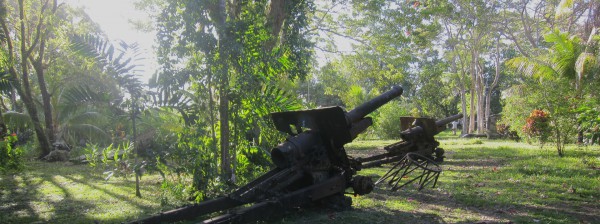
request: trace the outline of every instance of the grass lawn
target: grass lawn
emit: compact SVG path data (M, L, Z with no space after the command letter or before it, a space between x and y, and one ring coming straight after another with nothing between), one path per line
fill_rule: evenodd
M379 186L370 194L353 198L353 209L342 212L307 210L292 214L275 223L478 223L600 223L600 147L568 147L565 158L558 157L551 146L541 149L537 146L500 140L459 139L446 132L437 137L446 152L446 159L442 166L443 170L437 186L417 191L415 187L408 186L394 193ZM0 223L91 223L95 221L102 223L118 223L146 216L178 206L181 202L171 201L165 205L161 205L160 177L156 175L144 176L141 181L143 198L135 198L134 178L115 178L105 181L101 171L86 166L60 163L28 162L26 170L18 174L5 174L0 176ZM396 141L358 141L347 145L348 153L356 157L381 152L383 147ZM360 171L362 175L372 176L376 180L388 170L389 166Z
M396 192L382 189L380 185L369 195L353 197L353 210L340 212L326 211L307 211L285 219L283 223L440 223L600 223L600 147L568 147L566 157L560 158L550 145L541 150L539 146L502 140L472 139L459 139L446 132L437 137L446 152L446 160L442 165L443 171L435 188L425 188L419 192L416 187L410 185ZM355 156L364 156L378 151L383 152L382 147L396 141L357 141L346 146L348 153ZM358 174L370 176L376 180L388 171L389 166L365 170Z
M0 176L0 223L118 223L158 212L162 209L170 209L174 205L161 207L161 180L159 175L151 175L143 176L140 183L142 199L135 197L135 179L131 177L126 179L114 177L106 181L101 168L93 169L86 165L74 165L70 163L50 163L33 161L27 163L27 167L23 172L16 174L4 174Z

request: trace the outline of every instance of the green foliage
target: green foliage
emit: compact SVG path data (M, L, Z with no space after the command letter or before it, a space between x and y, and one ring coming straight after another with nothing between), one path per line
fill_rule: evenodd
M86 145L83 150L84 150L86 160L91 167L96 168L97 164L98 166L99 151L99 147L95 144L88 144L90 143L86 144Z
M124 142L116 147L112 144L106 147L102 148L95 144L88 144L84 147L85 157L89 166L96 170L100 164L102 167L103 173L106 181L115 176L126 178L134 172L134 164L129 159L133 151L133 145L128 142Z
M525 75L525 80L531 77L540 81L536 82L526 82L522 85L513 87L514 92L508 99L513 105L506 104L509 119L515 119L517 114L525 118L519 110L541 108L546 109L552 116L549 126L553 132L548 137L555 143L559 155L563 156L564 144L571 142L578 128L581 130L582 119L578 122L577 117L585 117L586 115L578 116L578 113L586 113L584 96L588 95L593 96L592 86L582 82L582 80L592 81L591 77L595 77L588 73L595 69L582 69L582 67L590 68L590 60L580 58L589 58L588 54L583 52L585 47L577 36L555 30L544 36L550 46L546 52L533 58L519 57L511 59L507 62L510 67ZM581 65L581 60L587 61L585 66Z
M170 169L166 170L163 166L163 171L167 176L164 181L169 182L165 186L177 186L181 184L193 187L191 191L187 193L194 196L196 201L201 201L207 198L211 198L222 193L224 181L220 181L218 173L218 164L214 162L218 160L218 154L215 147L218 142L214 142L213 138L200 134L196 134L195 130L191 128L187 128L177 135L177 144L173 146L167 157L163 158L167 161L163 163ZM189 178L191 182L186 181Z
M311 56L309 36L305 32L309 10L313 7L311 1L283 1L280 7L272 1L257 1L249 2L223 1L224 5L208 1L167 1L149 3L159 8L160 13L156 16L159 42L158 58L162 68L149 84L156 90L152 95L157 105L167 107L179 113L185 128L172 131L175 144L165 144L169 150L160 152L159 168L165 173L164 188L182 192L181 183L193 188L186 190L189 196L199 200L217 195L235 184L246 182L268 168L267 151L284 137L275 131L268 115L273 112L301 109L300 103L296 94L289 90L295 85L293 81L305 79L309 70L308 64ZM186 182L179 176L192 178L192 182Z
M105 180L107 180L114 176L121 177L125 179L134 172L133 164L129 158L133 151L133 145L129 142L125 142L118 145L119 146L114 148L112 144L104 149L102 154L103 154L102 162L105 169L109 168L110 169L104 172Z
M386 104L378 109L378 116L375 117L375 121L373 126L374 134L382 139L400 139L400 134L402 130L400 130L400 118L403 116L410 116L410 111L411 107L410 104L402 103L397 101L393 101Z
M598 99L593 99L589 98L583 100L585 101L581 103L579 107L574 110L577 115L577 121L580 125L579 130L589 132L594 134L599 132L600 124L600 110L598 110L599 105Z
M23 152L21 147L15 147L14 143L17 141L17 137L14 133L3 137L0 141L0 173L5 173L8 171L18 171L22 169L24 165L22 156Z

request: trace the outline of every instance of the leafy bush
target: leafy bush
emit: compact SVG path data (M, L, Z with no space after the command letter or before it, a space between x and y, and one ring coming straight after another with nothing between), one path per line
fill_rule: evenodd
M218 173L218 150L217 146L218 142L213 141L212 137L206 135L200 131L193 128L186 128L176 136L173 136L177 139L170 142L175 143L167 146L168 150L164 155L156 157L157 168L163 176L163 182L162 186L163 190L169 191L179 199L193 199L197 201L216 196L223 192L223 185L226 181L220 181Z
M10 170L19 170L23 168L22 155L23 153L21 147L14 147L14 144L17 140L16 134L12 134L4 137L0 142L0 170L2 173L6 172Z
M394 101L386 104L378 109L379 115L375 117L374 128L373 126L374 134L381 139L399 139L401 130L400 124L400 120L401 116L407 116L410 114L409 107Z
M107 165L110 169L104 172L106 176L106 180L114 176L119 176L123 178L127 178L131 174L133 173L133 165L129 159L129 155L133 149L133 144L130 144L130 142L125 142L114 148L112 144L103 150L103 155L102 162L106 169Z
M501 138L506 138L517 141L517 142L520 141L520 138L516 131L513 131L510 125L506 124L497 124L496 127L498 134L503 137Z
M105 170L103 174L107 177L104 178L107 180L114 176L119 176L125 178L130 174L132 174L134 169L132 164L129 160L129 156L133 149L133 145L126 141L116 147L112 144L103 149L95 144L87 144L84 149L85 153L85 157L90 167L92 167L95 169L100 165L102 166L102 170Z
M85 157L89 165L89 166L94 168L97 166L98 158L99 158L98 153L99 150L98 145L94 144L86 144L85 148L84 146Z
M531 113L527 118L525 126L523 128L523 132L530 138L534 138L538 140L542 146L548 139L551 133L549 122L550 117L549 113L542 110L535 109Z

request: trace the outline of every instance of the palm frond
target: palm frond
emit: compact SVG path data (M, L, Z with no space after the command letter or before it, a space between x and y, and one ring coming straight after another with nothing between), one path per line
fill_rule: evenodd
M263 90L261 94L257 94L255 99L252 100L255 108L255 113L260 117L265 116L273 112L298 110L301 109L300 103L298 101L292 94L285 90L277 87L273 85L267 85ZM255 106L260 105L262 106Z
M132 44L128 44L123 41L119 42L120 49L117 49L111 44L99 37L88 35L81 36L79 35L75 35L70 38L72 43L71 48L82 55L95 59L101 68L118 81L119 85L129 90L137 91L142 88L136 89L132 89L132 86L141 86L141 84L134 74L137 70L134 70L139 66L135 63L140 58L130 57L128 56L139 56L139 48L137 43ZM115 57L115 53L119 54Z
M20 129L24 129L31 125L31 119L28 114L14 111L9 111L4 113L3 114L3 118L8 127L11 128Z
M63 96L67 105L78 105L87 104L94 103L92 104L103 103L108 103L110 99L108 99L107 95L93 91L90 87L86 85L76 86L72 88L65 90Z
M85 137L91 140L102 141L106 140L110 140L110 135L102 129L100 127L90 124L73 124L65 127L65 132L72 136L76 136Z
M14 89L7 76L9 74L7 73L4 73L0 74L0 93L5 94L10 94L13 89Z
M59 102L56 107L57 113L56 112L57 120L62 123L67 122L75 116L77 116L80 114L89 112L90 108L104 108L111 105L111 99L110 94L98 92L93 90L88 86L84 85L76 86L62 91L59 96L60 98Z
M71 43L71 49L79 54L87 57L92 58L99 62L102 67L107 64L106 57L112 59L112 53L114 52L114 48L111 46L107 48L108 43L100 38L92 35L74 35L70 37Z
M571 80L575 79L577 75L575 66L578 55L581 53L583 47L580 43L580 39L576 36L571 36L567 33L562 33L558 30L554 30L554 31L544 36L546 41L552 44L550 48L550 52L551 62L553 69L555 70L559 77L564 77Z
M101 113L94 111L88 111L82 113L76 114L70 117L68 122L71 123L78 123L95 122L99 121L101 119L105 118L106 116Z
M526 57L517 57L506 61L506 65L525 75L531 77L536 78L541 80L554 78L556 72L551 64L546 61L538 60L531 59Z

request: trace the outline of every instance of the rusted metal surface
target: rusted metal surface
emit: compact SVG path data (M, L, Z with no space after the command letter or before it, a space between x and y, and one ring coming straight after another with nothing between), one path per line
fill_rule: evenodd
M443 162L444 156L444 150L438 147L440 143L435 140L435 136L446 129L447 124L455 120L462 118L463 114L458 114L437 121L427 118L401 117L401 124L402 130L401 135L402 140L384 147L387 152L379 155L376 155L365 158L356 158L362 164L362 168L368 168L380 166L386 164L395 163L389 171L374 184L386 183L394 191L414 182L421 189L430 183L434 188L441 171L438 163Z
M430 184L435 187L440 174L442 170L438 164L429 158L415 153L408 153L374 184L386 183L390 186L392 191L395 191L415 181L420 190L426 185Z
M442 162L444 157L444 150L438 147L440 143L435 140L435 136L446 129L446 125L455 120L462 118L463 114L457 114L436 121L432 119L428 118L401 117L401 126L404 131L401 132L401 136L402 140L384 147L387 152L383 154L362 158L357 158L356 160L362 163L362 168L368 168L380 166L384 164L399 162L409 153L415 153L423 156L436 162Z

